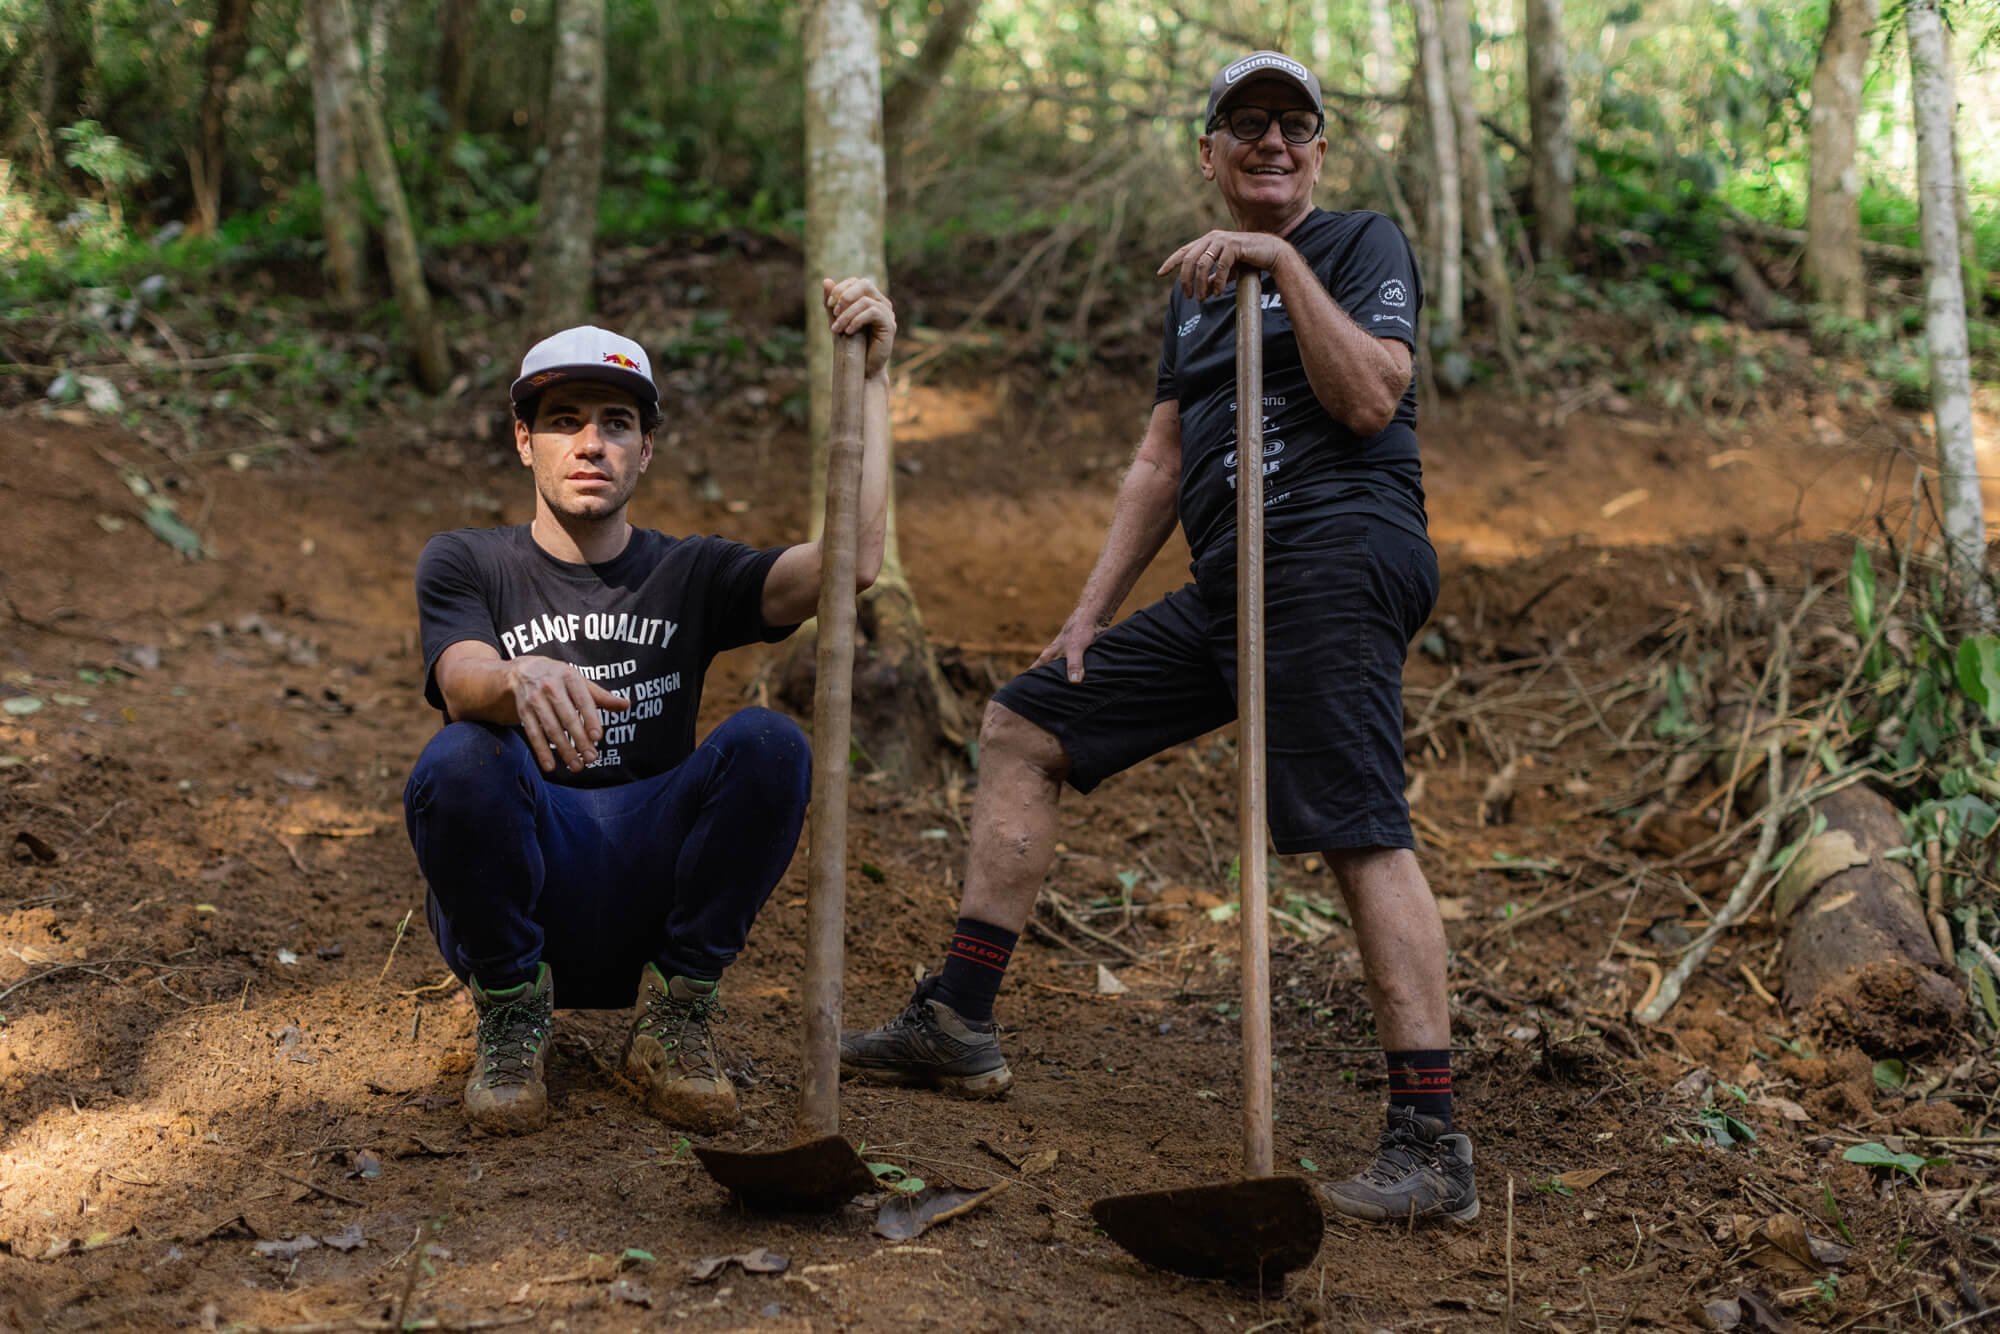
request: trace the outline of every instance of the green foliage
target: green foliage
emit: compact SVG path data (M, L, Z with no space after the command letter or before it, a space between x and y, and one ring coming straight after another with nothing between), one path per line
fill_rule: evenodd
M1883 1168L1907 1174L1914 1183L1921 1186L1923 1170L1929 1167L1946 1165L1950 1161L1948 1157L1924 1157L1914 1154L1893 1152L1881 1143L1869 1141L1851 1146L1842 1154L1844 1160L1866 1166Z

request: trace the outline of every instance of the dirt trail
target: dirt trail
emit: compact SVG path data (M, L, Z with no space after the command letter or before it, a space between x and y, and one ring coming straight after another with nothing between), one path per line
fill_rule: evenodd
M1451 921L1460 1115L1475 1137L1485 1213L1475 1227L1382 1232L1332 1224L1320 1262L1274 1301L1143 1271L1092 1229L1085 1206L1094 1195L1237 1174L1233 927L1167 899L1226 894L1234 744L1226 733L1163 756L1065 808L1064 853L1051 884L1120 946L1031 934L1001 1004L1017 1089L997 1104L850 1087L846 1128L877 1157L931 1180L1009 1187L981 1211L901 1246L877 1239L857 1209L821 1225L742 1216L612 1078L622 1016L565 1012L551 1068L552 1126L516 1142L472 1136L457 1110L473 1016L429 941L398 800L405 773L436 719L422 704L408 578L421 542L437 528L524 518L526 478L477 445L462 465L411 451L278 456L273 470L171 469L142 439L19 410L0 422L4 692L43 699L39 713L0 715L0 1140L0 1330L272 1327L399 1314L450 1328L860 1330L1482 1329L1582 1330L1689 1325L1688 1302L1755 1286L1802 1320L1831 1324L1906 1296L1912 1259L1891 1251L1912 1218L1975 1180L1947 1166L1917 1190L1883 1190L1835 1151L1831 1126L1947 1130L1940 1110L1880 1101L1865 1061L1804 1059L1735 973L1768 966L1768 932L1725 945L1664 1033L1633 1035L1620 1024L1645 978L1609 941L1679 924L1685 906L1661 889L1583 901L1515 934L1506 915L1561 900L1617 821L1599 811L1637 766L1589 732L1543 755L1507 827L1480 828L1473 811L1493 761L1468 728L1413 743L1428 868ZM1888 434L1831 442L1803 423L1745 423L1724 437L1575 411L1558 429L1488 400L1440 414L1426 432L1427 471L1447 590L1437 618L1468 670L1574 636L1574 671L1604 682L1645 659L1647 626L1748 558L1798 576L1768 545L1851 529L1899 479ZM1057 433L975 391L921 389L902 404L902 545L934 635L976 693L1019 667L1060 621L1095 554L1133 422L1079 416ZM1350 932L1334 922L1331 880L1309 859L1282 866L1273 893L1299 923L1277 951L1278 1159L1292 1171L1350 1172L1371 1146L1384 1094ZM960 787L903 795L855 784L848 1013L872 1020L897 1006L949 927L967 807ZM788 1134L804 912L796 864L725 984L748 1117L734 1143ZM726 500L698 503L673 468L656 469L634 511L642 524L781 542L803 531L803 501L762 479L800 475L800 442L780 434L716 466ZM1750 1228L1781 1204L1829 1237L1825 1188L1861 1247L1838 1279L1749 1265ZM144 529L118 460L145 467L212 538L216 559L182 564ZM1716 1147L1699 1125L1700 1071L1743 1088L1757 1155ZM772 655L753 650L720 664L707 685L706 725L758 694ZM690 1261L763 1245L790 1257L786 1274L691 1281ZM1099 905L1124 874L1162 901L1137 913ZM1136 597L1178 583L1185 554L1168 551ZM1115 1000L1091 994L1100 961L1131 988ZM1437 688L1447 665L1416 655L1412 686ZM257 1249L304 1235L323 1240L291 1256ZM1532 718L1501 718L1501 739L1532 736Z

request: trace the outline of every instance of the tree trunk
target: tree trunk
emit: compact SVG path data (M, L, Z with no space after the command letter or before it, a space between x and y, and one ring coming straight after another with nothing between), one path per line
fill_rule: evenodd
M1425 123L1434 173L1427 219L1432 269L1427 305L1431 324L1430 341L1440 382L1446 388L1457 389L1465 377L1451 368L1457 360L1463 320L1463 235L1458 145L1436 0L1411 0L1417 31Z
M439 10L439 44L435 80L439 100L447 118L446 139L449 143L464 132L472 83L470 51L475 37L478 14L477 0L442 0Z
M1951 113L1951 151L1954 179L1954 201L1957 221L1963 288L1969 316L1976 318L1982 312L1986 274L1979 258L1977 239L1957 129L1959 108L1955 70L1950 51L1950 37L1948 29L1945 41L1946 60L1944 72Z
M363 301L368 277L367 233L360 200L361 181L356 152L351 98L346 88L345 71L332 21L333 5L315 0L307 6L309 52L314 108L316 173L321 191L321 213L335 305L344 310L356 310Z
M1781 880L1774 908L1784 933L1782 998L1786 1009L1819 1035L1854 1044L1875 1056L1918 1054L1948 1046L1963 1025L1967 1003L1950 962L1940 957L1906 863L1887 860L1883 855L1906 844L1901 822L1893 806L1881 796L1859 785L1834 793L1814 808L1828 823Z
M864 0L814 0L806 14L806 295L811 432L813 445L811 526L816 538L823 521L832 360L820 286L822 277L869 276L888 291L884 247L885 173L881 134L882 107L875 7ZM883 568L862 606L859 629L870 645L854 677L854 737L869 760L899 783L915 782L935 768L939 739L956 726L955 703L938 673L915 597L902 566L897 538L892 465L889 475L888 536ZM812 637L802 634L792 655L783 692L788 701L811 698Z
M605 120L605 0L558 0L555 17L556 43L548 121L547 160L542 176L530 317L532 325L543 334L580 325L594 305L593 247L601 173Z
M313 8L327 11L314 20L324 26L339 70L362 167L381 217L381 229L393 293L414 351L419 381L428 393L441 393L451 378L441 325L436 321L426 287L415 232L397 171L381 109L363 76L348 0L309 0Z
M1526 0L1526 55L1530 126L1534 151L1532 193L1536 239L1543 259L1559 259L1568 253L1575 229L1574 192L1576 164L1570 117L1568 76L1562 0Z
M1370 43L1373 68L1369 80L1371 89L1379 98L1388 99L1395 97L1397 89L1397 68L1393 20L1389 0L1369 0Z
M1810 177L1804 278L1811 298L1857 321L1866 317L1866 288L1861 254L1858 206L1860 178L1856 162L1857 126L1872 31L1878 19L1880 0L1833 0L1812 83L1812 101L1809 119Z
M222 179L226 159L225 136L225 111L230 86L239 72L248 49L251 0L219 0L216 17L204 50L204 87L198 114L196 149L189 155L194 198L193 230L200 235L212 234L219 222Z
M37 101L44 139L82 116L85 84L92 52L86 36L87 8L80 0L45 0L43 37L40 54L41 78Z
M1441 0L1439 11L1443 51L1454 118L1465 222L1478 275L1477 283L1492 312L1497 351L1511 374L1517 367L1518 322L1512 288L1494 216L1489 170L1483 145L1475 87L1471 21L1467 0Z
M885 141L893 147L901 144L923 114L976 17L980 0L944 0L942 11L932 20L918 54L901 70L883 98L882 122Z
M1917 146L1922 243L1925 256L1926 326L1944 527L1954 582L1980 629L1992 629L1995 617L1993 593L1984 576L1985 532L1971 409L1969 344L1959 248L1956 175L1952 156L1954 107L1949 80L1949 58L1938 0L1908 0L1906 8Z

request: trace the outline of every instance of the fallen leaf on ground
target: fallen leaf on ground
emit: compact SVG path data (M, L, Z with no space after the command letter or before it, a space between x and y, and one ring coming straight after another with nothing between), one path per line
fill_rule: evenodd
M285 1239L254 1242L254 1248L257 1253L267 1257L288 1260L296 1259L302 1252L319 1247L319 1240L308 1234L301 1234Z
M351 1224L336 1233L323 1235L318 1239L324 1245L344 1252L367 1246L362 1227L358 1224Z
M364 1179L371 1180L378 1179L383 1171L380 1157L372 1151L363 1149L357 1152L354 1158L355 1173Z
M1813 1251L1810 1239L1804 1225L1798 1218L1786 1213L1776 1213L1763 1220L1745 1239L1750 1247L1747 1259L1758 1266L1784 1272L1817 1273L1823 1268Z
M508 1299L509 1304L525 1304L529 1299L533 1283L523 1282Z
M611 1284L607 1290L610 1296L618 1300L650 1308L655 1305L655 1297L650 1289L629 1279L619 1279Z
M52 864L60 860L61 854L52 846L31 831L21 830L15 835L14 852L17 859L45 864Z
M892 1241L909 1241L938 1224L960 1216L981 1206L1007 1186L1005 1182L980 1190L969 1190L952 1187L931 1186L913 1195L894 1195L878 1209L874 1232Z
M1447 922L1466 921L1472 918L1473 912L1468 899L1464 897L1441 896L1435 899L1440 918Z
M1787 1121L1798 1122L1809 1122L1811 1118L1801 1105L1791 1100L1773 1095L1762 1095L1752 1100L1751 1106L1776 1113Z
M1123 995L1129 988L1103 964L1097 965L1096 988L1098 994L1112 996Z
M1024 1176L1032 1176L1051 1170L1056 1164L1059 1158L1060 1150L1051 1148L1028 1154L1019 1164L1019 1169Z
M1586 1189L1617 1170L1616 1166L1599 1168L1576 1169L1558 1174L1554 1177L1555 1182L1571 1191Z
M711 1281L721 1274L730 1264L737 1264L748 1274L783 1273L789 1265L788 1257L761 1247L749 1251L738 1254L704 1257L693 1262L691 1266L692 1280L697 1283Z

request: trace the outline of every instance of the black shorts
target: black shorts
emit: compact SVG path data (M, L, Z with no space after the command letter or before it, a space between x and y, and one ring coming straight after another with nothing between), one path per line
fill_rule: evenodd
M1437 556L1427 540L1389 522L1358 517L1338 538L1293 545L1271 536L1266 547L1266 717L1269 824L1275 847L1282 854L1349 848L1412 848L1414 844L1404 795L1402 673L1408 645L1430 614L1438 592ZM1142 760L1222 726L1236 718L1235 556L1232 548L1197 562L1195 581L1105 630L1086 650L1084 681L1072 685L1060 663L1047 663L1014 679L995 696L997 702L1058 737L1071 763L1070 784L1082 793Z

